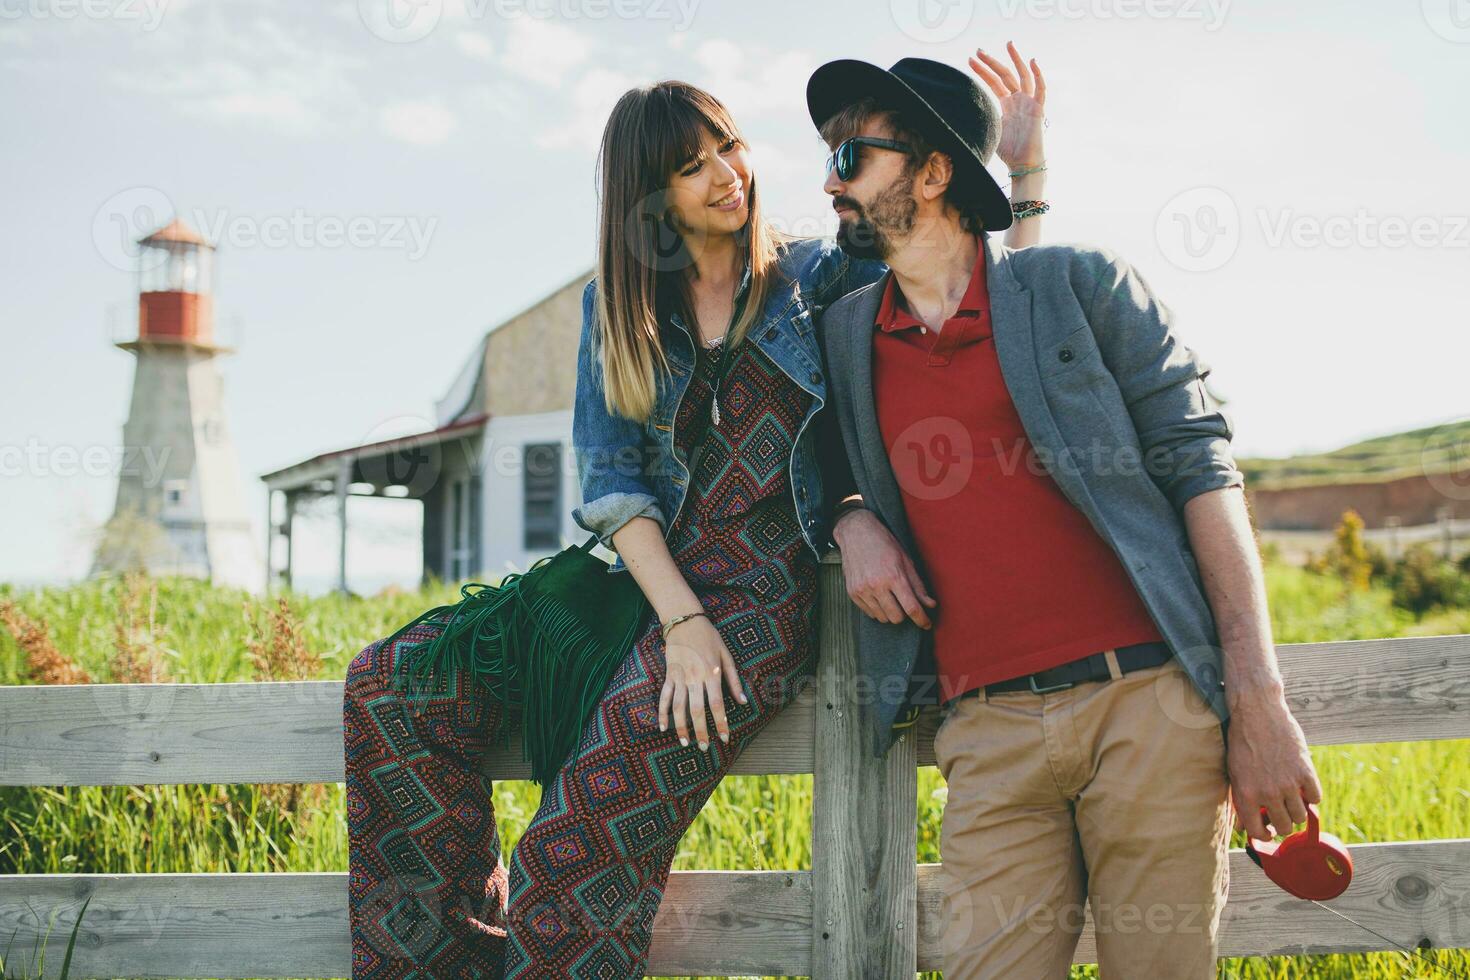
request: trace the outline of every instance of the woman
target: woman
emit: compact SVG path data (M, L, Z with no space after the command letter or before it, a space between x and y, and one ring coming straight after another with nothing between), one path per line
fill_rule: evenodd
M827 509L818 470L814 420L826 397L814 317L830 302L884 273L880 262L848 259L830 240L786 239L764 219L745 142L722 104L693 86L668 82L626 92L611 114L600 149L601 206L597 278L586 287L573 428L584 501L573 518L620 554L613 571L631 573L652 606L648 619L516 848L508 871L501 863L489 783L477 771L498 706L477 695L466 671L430 699L423 718L413 717L390 681L399 650L433 638L440 624L427 620L389 648L381 639L359 653L348 669L344 702L354 977L630 977L644 974L654 919L679 839L741 750L790 699L814 665L817 569ZM1039 165L1044 81L1008 46L1017 73L981 52L969 63L997 95L1005 113L999 153L1012 170ZM1034 218L1013 223L1006 243L1019 248L1039 237ZM1039 173L1015 180L1012 197L1038 197Z

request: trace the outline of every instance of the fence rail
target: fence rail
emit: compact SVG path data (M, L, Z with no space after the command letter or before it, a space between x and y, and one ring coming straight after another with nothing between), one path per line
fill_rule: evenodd
M941 915L938 867L916 864L917 766L933 763L932 711L882 760L867 755L852 694L856 655L839 565L830 558L822 568L823 636L816 680L743 753L732 771L745 774L814 773L813 870L673 872L656 923L649 970L666 974L791 974L843 980L850 977L911 978L916 970L938 969ZM341 782L341 681L287 683L0 687L0 786ZM68 935L82 901L91 898L73 961L73 977L344 977L351 971L345 872L250 874L44 874L0 876L0 934L27 951L40 941L36 919L60 908L51 938ZM1278 648L1291 706L1313 745L1470 738L1470 635L1284 645ZM1354 886L1331 906L1406 946L1470 947L1470 839L1356 845ZM1333 914L1281 893L1235 849L1221 939L1221 956L1356 952L1392 948ZM518 743L488 755L482 768L493 779L527 778ZM1095 959L1090 918L1076 956L1078 963Z

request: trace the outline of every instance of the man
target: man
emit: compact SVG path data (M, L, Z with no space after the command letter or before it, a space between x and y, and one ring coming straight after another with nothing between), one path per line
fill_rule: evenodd
M856 606L859 660L875 695L864 708L874 750L880 754L925 701L945 706L934 749L949 792L942 832L945 978L1065 977L1090 900L1104 976L1176 978L1214 976L1218 921L1226 896L1231 803L1253 838L1288 830L1322 794L1300 729L1287 708L1274 655L1261 568L1230 444L1232 426L1204 385L1208 366L1176 337L1170 312L1129 265L1103 249L1069 246L1003 247L992 234L1012 218L1004 195L984 168L997 138L994 109L970 78L937 62L906 58L887 71L856 60L829 63L814 73L807 90L810 114L833 151L826 186L840 219L839 241L851 254L885 260L889 275L833 304L821 322L836 423L850 468L831 466L840 506L833 534Z

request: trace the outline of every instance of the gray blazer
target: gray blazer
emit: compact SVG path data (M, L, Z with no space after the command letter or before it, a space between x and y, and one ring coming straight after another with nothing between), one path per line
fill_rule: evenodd
M1003 376L1031 445L1062 491L1117 553L1155 624L1223 724L1228 716L1217 633L1182 517L1184 503L1199 493L1245 482L1231 454L1232 422L1203 384L1210 367L1177 338L1171 313L1126 262L1102 248L1045 244L1016 251L982 233L993 336ZM829 502L858 492L924 573L878 424L872 380L873 325L888 275L846 296L824 311L819 332L829 370L828 440L846 450L823 453ZM872 619L853 606L858 655L866 683L859 699L874 753L881 756L921 705L938 702L927 632L907 621L896 625Z

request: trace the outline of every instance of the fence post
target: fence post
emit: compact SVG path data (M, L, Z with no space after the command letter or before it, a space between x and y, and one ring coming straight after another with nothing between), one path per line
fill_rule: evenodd
M857 666L851 602L845 591L840 563L830 555L821 565L821 646L817 677L814 746L813 865L814 911L812 946L812 980L913 980L917 969L917 739L908 734L881 759L869 752L858 705Z

